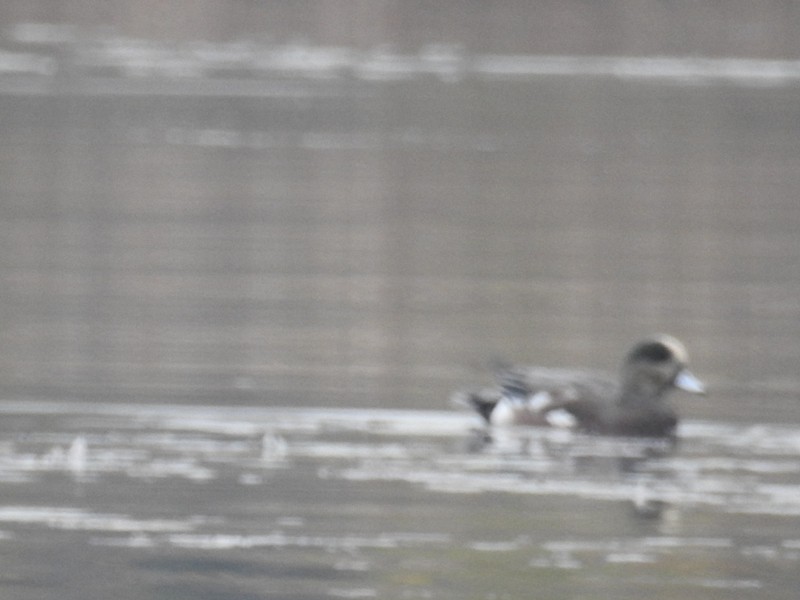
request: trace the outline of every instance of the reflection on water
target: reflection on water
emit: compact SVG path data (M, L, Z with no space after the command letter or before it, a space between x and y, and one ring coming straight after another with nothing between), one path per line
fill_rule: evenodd
M202 587L222 598L272 597L296 592L305 597L496 597L540 586L554 594L595 588L604 594L647 593L656 598L680 595L762 593L771 598L793 598L800 555L800 429L775 425L741 425L691 421L681 425L679 446L673 453L653 442L591 437L541 429L495 430L476 452L473 416L462 412L312 409L5 402L1 404L0 477L4 491L0 514L0 549L9 568L0 584L4 598L47 598L62 598L65 587L90 597L101 597L109 571L118 573L129 583L117 598L186 598ZM43 544L55 551L70 548L68 561L43 581L29 561L48 556Z

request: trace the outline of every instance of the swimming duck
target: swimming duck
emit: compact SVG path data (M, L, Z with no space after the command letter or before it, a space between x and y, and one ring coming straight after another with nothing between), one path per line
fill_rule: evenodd
M595 434L647 437L674 437L678 421L677 414L665 397L675 388L696 394L705 394L705 386L688 369L688 354L682 343L672 336L656 335L635 344L625 357L618 382L603 373L562 369L530 368L503 365L496 368L497 385L483 390L456 393L455 400L476 410L487 423L493 425L542 425L568 427Z

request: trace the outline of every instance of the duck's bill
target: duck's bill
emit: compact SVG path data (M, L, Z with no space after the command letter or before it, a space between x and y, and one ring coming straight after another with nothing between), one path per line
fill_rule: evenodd
M674 381L674 386L684 391L696 394L706 394L706 389L703 383L697 378L687 369L684 369L679 372Z

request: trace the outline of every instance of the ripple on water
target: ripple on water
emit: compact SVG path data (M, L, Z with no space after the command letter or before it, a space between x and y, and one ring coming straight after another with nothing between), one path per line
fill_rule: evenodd
M18 501L0 508L1 540L15 545L36 531L84 533L87 546L121 551L228 553L247 552L329 560L332 572L360 573L365 577L394 568L398 556L414 565L431 564L438 570L467 556L483 563L510 561L537 571L607 569L668 569L679 562L772 563L796 567L800 561L800 535L789 527L800 513L800 427L689 422L681 426L681 442L674 451L646 442L531 429L512 429L478 434L479 445L469 443L475 423L470 416L455 412L205 407L0 404L0 414L27 414L30 431L6 431L0 441L0 478ZM702 577L696 571L669 579L691 589L758 590L765 583L748 577ZM327 596L367 597L380 587L335 584ZM734 519L746 519L759 538L733 538ZM427 519L425 527L405 527L406 519ZM708 535L685 535L699 522ZM570 537L559 537L560 530L573 531ZM598 516L586 521L582 510ZM616 509L623 503L635 511Z

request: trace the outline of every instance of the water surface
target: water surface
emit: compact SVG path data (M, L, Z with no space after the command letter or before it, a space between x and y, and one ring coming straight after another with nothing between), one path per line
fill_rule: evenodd
M267 408L5 401L1 405L0 452L0 545L5 567L0 586L4 598L289 598L375 597L460 598L524 597L533 590L544 597L594 593L604 597L646 594L650 597L794 598L800 557L800 429L794 426L690 422L681 425L681 442L676 452L663 452L663 445L611 438L589 438L560 431L531 429L494 431L491 442L476 434L472 414L444 411Z
M531 29L514 25L512 33L472 31L473 48L441 46L339 52L325 45L136 43L115 36L27 46L30 70L0 75L0 316L0 544L3 599L482 598L795 598L798 585L800 288L800 93L796 62L684 58L525 55ZM695 372L711 389L707 399L674 398L684 419L677 450L535 430L474 433L474 417L448 408L452 391L491 380L485 366L493 357L548 366L615 370L630 343L658 331L684 340ZM447 11L441 13L441 36L451 39ZM406 29L426 16L403 16Z

